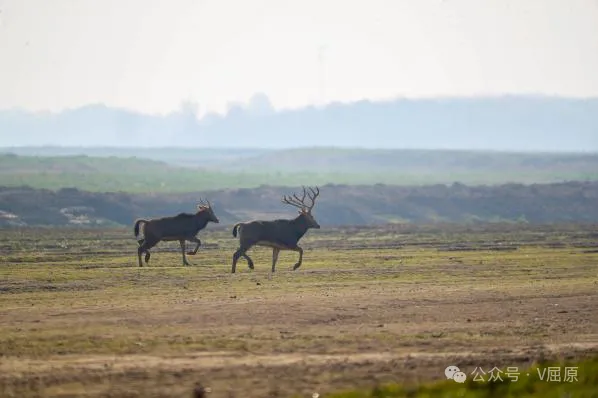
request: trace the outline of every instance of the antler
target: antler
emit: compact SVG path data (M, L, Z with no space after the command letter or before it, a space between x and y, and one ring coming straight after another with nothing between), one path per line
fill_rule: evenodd
M284 195L282 201L282 202L298 208L303 209L306 207L304 201L306 194L307 194L305 188L303 188L303 196L300 200L296 195L297 194L293 194L293 197L291 197Z
M308 212L312 210L315 204L316 199L318 196L320 192L318 187L316 187L316 190L315 190L310 187L311 194L308 193L309 198L311 201L312 202L310 206L308 206Z
M310 188L311 194L307 191L305 187L303 187L303 194L301 198L300 198L295 194L291 197L284 195L282 201L282 202L293 206L309 212L314 206L316 197L319 195L319 189L316 187L317 192ZM307 195L311 201L311 205L308 205L304 202Z
M199 207L211 207L211 206L210 202L201 198L200 199L198 208Z

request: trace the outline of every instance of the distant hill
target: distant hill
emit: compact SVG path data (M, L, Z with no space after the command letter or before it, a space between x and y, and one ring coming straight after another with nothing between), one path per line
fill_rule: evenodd
M86 156L92 158L133 158L154 160L176 166L195 167L205 167L225 165L239 159L257 156L273 151L267 149L241 148L174 147L172 146L151 148L143 147L77 146L53 146L14 146L0 147L0 154L13 154L22 156L43 157L74 157Z
M180 166L181 161L176 157L177 149L164 149L165 155L155 149L155 158L169 157L171 163L143 158L110 156L96 157L82 155L43 157L0 154L0 186L27 186L50 189L73 188L97 192L111 191L176 193L229 188L251 188L263 185L316 185L331 184L368 185L377 183L400 185L449 184L456 182L467 184L539 183L598 180L598 154L541 154L462 151L341 149L337 148L309 148L290 150L272 150L257 154L248 152L220 150L220 157L215 155L203 156L205 150L198 150L195 157L197 165ZM192 159L192 150L181 150L183 159ZM34 148L25 148L34 153Z
M500 222L556 223L565 222L598 222L598 182L568 182L570 183L525 185L511 184L492 186L468 186L461 184L408 187L381 185L359 186L323 185L314 213L322 226L347 225L365 225L402 222L417 223L450 222L466 223L483 221ZM224 228L238 221L260 218L294 217L297 210L281 203L281 195L291 193L299 188L263 186L254 189L232 189L175 194L152 194L94 193L74 189L40 190L24 187L8 188L0 186L0 227L10 227L44 225L76 225L91 226L116 225L131 226L136 217L154 217L193 211L200 197L209 198Z
M125 174L154 173L171 172L180 169L164 162L146 159L128 158L124 158L112 156L105 158L84 156L86 155L45 157L33 156L20 156L12 154L0 154L0 174L23 174L52 173L60 174L69 173L116 173Z
M198 121L193 107L187 105L168 115L149 115L101 105L91 105L58 113L32 113L19 110L0 110L0 128L5 146L49 145L84 146L131 146L152 147L169 146L222 147L283 148L320 146L386 148L437 149L475 149L533 151L598 151L598 99L574 99L554 97L506 96L485 98L402 99L387 101L363 101L352 103L334 103L321 108L310 107L294 110L274 111L266 98L257 98L261 105L257 107L253 104L232 106L225 116L209 114Z
M274 150L251 156L245 156L237 161L215 163L212 167L228 171L251 170L258 172L275 169L280 172L377 173L399 173L416 176L425 175L454 175L456 179L450 182L458 181L461 176L486 175L488 183L494 180L493 176L510 174L515 179L517 173L535 175L575 175L579 178L592 175L598 176L598 152L593 154L575 153L544 153L452 150L422 150L315 147L278 150ZM511 181L505 177L502 181Z
M109 157L65 156L50 157L22 156L10 154L0 154L0 186L30 186L36 188L58 189L63 188L77 188L96 192L113 191L138 192L188 192L200 189L216 189L234 186L257 186L268 180L268 176L261 175L253 176L242 173L228 173L198 168L186 168L148 159Z

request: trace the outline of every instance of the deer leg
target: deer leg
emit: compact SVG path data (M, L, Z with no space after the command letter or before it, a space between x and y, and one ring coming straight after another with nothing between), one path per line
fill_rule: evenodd
M274 273L275 271L275 267L278 257L280 250L279 248L273 248L272 266L271 272Z
M233 255L233 259L231 273L235 273L236 271L236 265L240 257L244 257L247 261L250 269L254 269L254 265L252 260L246 253L247 249L240 247Z
M150 254L149 250L146 250L145 259L145 263L148 263L150 258ZM144 238L138 240L138 245L141 246L144 244L145 240Z
M297 246L297 247L291 250L298 252L299 252L299 259L297 263L293 266L293 270L294 270L298 269L301 265L302 264L303 250L301 247Z
M231 273L235 273L236 271L236 265L239 258L240 257L241 257L242 250L240 247L233 255L233 257Z
M148 240L147 236L140 245L137 250L138 250L138 258L139 266L141 267L143 266L141 260L141 254L145 252L145 261L146 265L148 263L150 258L150 254L149 250L157 244L159 242L154 238L149 238Z
M150 254L150 253L147 246L144 241L144 243L143 244L139 246L137 250L138 252L138 263L139 267L143 267L142 261L141 258L142 253L146 252L145 257L145 263L147 264L149 260Z
M138 252L138 265L139 267L143 267L141 256L144 250L142 245L140 246L139 246L137 250ZM147 258L147 253L146 256Z
M187 266L191 265L187 260L186 256L185 247L185 242L187 242L183 239L179 240L182 256L183 262L183 266Z
M187 255L195 255L197 252L201 244L201 240L196 237L194 237L188 240L191 242L197 243L193 251L189 251L188 250Z
M246 259L248 263L248 267L253 270L254 268L254 264L251 258L245 253L242 256Z

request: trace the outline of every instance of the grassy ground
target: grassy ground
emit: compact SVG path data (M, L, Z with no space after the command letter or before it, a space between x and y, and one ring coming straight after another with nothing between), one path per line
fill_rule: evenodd
M445 378L444 369L456 364L471 379L474 369L518 367L522 378L510 387L529 391L523 370L547 360L580 361L598 354L598 287L596 226L529 227L498 225L470 227L447 226L425 227L403 226L312 231L304 239L304 264L297 272L289 271L296 260L296 253L281 252L276 274L269 274L271 251L258 248L251 253L257 268L252 273L242 261L235 276L230 274L230 260L236 244L228 229L209 228L200 235L205 246L190 260L196 265L182 268L177 244L160 244L147 267L136 267L136 243L129 230L94 230L38 229L0 230L0 396L188 397L197 381L212 388L211 397L311 396L316 391L321 397L412 396L486 396L472 380L462 385ZM559 391L576 393L589 382L586 367L579 367L578 382L559 384ZM399 384L374 391L375 386Z

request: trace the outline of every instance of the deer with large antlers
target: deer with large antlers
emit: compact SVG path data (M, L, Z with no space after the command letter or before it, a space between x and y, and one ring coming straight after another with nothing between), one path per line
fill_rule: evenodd
M250 269L254 269L253 261L246 253L252 246L264 246L273 248L272 267L272 272L274 272L280 250L288 250L298 252L299 256L298 262L294 265L293 271L301 266L303 257L303 250L297 243L311 227L319 230L320 226L311 213L320 190L310 188L308 193L304 186L302 199L295 194L291 197L284 195L281 202L299 208L299 215L293 219L280 219L268 221L254 221L236 224L233 228L232 233L235 238L239 232L240 248L233 254L232 273L235 273L238 259L243 256L247 261ZM305 202L307 195L311 202L308 206Z
M191 265L187 260L186 255L195 255L201 245L201 241L196 236L198 232L206 227L208 222L220 223L212 209L211 204L207 201L201 200L198 206L198 210L195 214L185 213L180 213L176 216L164 217L150 220L144 219L137 219L134 226L134 233L139 245L138 250L138 261L140 268L142 265L141 255L145 252L145 263L149 263L150 255L149 250L161 241L179 241L182 253L183 265ZM186 252L185 245L186 241L194 242L197 245L193 251ZM139 239L140 225L144 224L143 232L144 238Z

